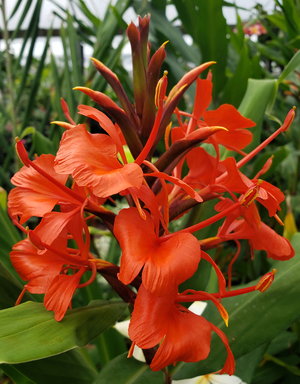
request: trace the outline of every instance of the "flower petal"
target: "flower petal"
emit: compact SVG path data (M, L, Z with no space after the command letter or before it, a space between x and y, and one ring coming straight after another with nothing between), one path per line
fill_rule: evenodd
M55 170L60 173L71 174L79 186L83 186L91 188L93 193L99 197L107 197L133 186L138 188L142 185L143 175L141 168L136 163L127 164L123 167L117 158L117 148L109 136L102 134L90 134L83 125L80 125L64 133L58 153L55 162Z
M146 221L141 218L136 208L129 208L121 211L115 220L114 233L120 244L122 250L121 265L119 279L125 284L129 284L137 275L144 265L142 276L143 283L148 291L160 296L168 294L173 288L192 276L196 270L201 257L200 245L198 241L193 235L186 233L174 235L169 239L164 241L163 237L158 238L154 231L154 223L149 213L145 211L146 217Z

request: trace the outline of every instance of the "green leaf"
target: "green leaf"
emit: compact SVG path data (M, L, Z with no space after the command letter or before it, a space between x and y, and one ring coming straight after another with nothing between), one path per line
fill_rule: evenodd
M9 253L11 252L13 245L20 241L21 239L20 235L11 221L5 210L4 211L0 205L0 229L1 227L0 236L0 245L1 243L0 252L0 257L1 261L10 272L18 279L22 281L12 266L10 259Z
M11 378L13 380L14 384L37 384L31 380L16 369L14 366L10 365L2 365L1 368L5 374Z
M226 37L227 31L226 21L222 13L223 1L219 0L210 1L204 0L185 1L183 0L173 0L174 5L175 5L186 32L192 36L195 43L199 45L203 63L204 62L212 60L218 62L212 68L214 83L214 95L218 94L222 89L226 82L225 70L227 62L227 51L228 41Z
M26 135L31 134L33 135L33 146L36 152L39 156L42 154L50 154L48 153L55 155L56 151L53 144L51 140L38 131L33 127L27 127L22 133L20 137L21 139L25 137Z
M13 365L2 364L1 368L8 376L12 377L16 384L32 384L33 381L36 384L91 384L96 377L96 373L95 371L87 360L79 350L72 350L65 353L48 358L26 363L24 363ZM29 381L17 381L17 378L27 380Z
M291 260L282 262L278 261L273 265L278 271L272 285L266 292L262 293L258 291L244 295L223 299L222 302L229 315L229 325L227 330L218 312L210 302L203 314L205 318L213 323L221 329L226 335L235 358L238 358L252 351L267 342L272 340L293 324L296 319L300 317L299 285L300 263L300 233L293 236L292 244L297 253ZM179 364L177 372L173 379L181 379L189 377L194 377L221 369L225 361L226 355L226 351L224 346L216 334L212 333L211 352L206 360L195 363L183 363ZM250 284L255 285L255 281Z
M50 39L52 33L52 29L51 27L48 31L44 49L41 58L39 59L39 63L34 79L33 83L31 84L31 88L27 104L23 118L22 126L20 132L25 128L30 118L34 108L37 95L40 84L40 82L45 63L46 56L48 51L48 47Z
M277 87L277 81L265 79L263 80L249 79L247 89L244 97L238 109L241 114L245 117L249 118L254 121L257 125L250 130L253 134L253 139L251 143L245 150L246 152L250 151L260 144L260 139L263 119L265 111L269 111L272 107L276 95Z
M23 285L18 281L16 277L11 274L0 260L0 309L4 309L9 308L14 306L17 300L23 289ZM32 300L32 297L27 291L23 297L23 301Z
M267 19L281 30L287 33L287 30L284 15L279 13L273 13L275 14L267 15L266 17Z
M268 347L266 352L271 355L274 355L279 353L292 347L297 341L297 336L295 333L288 331L284 331L272 341Z
M96 379L92 384L154 384L164 384L165 380L164 375L162 371L157 372L153 372L147 364L138 361L133 358L127 359L127 352L110 361L108 364L106 364L103 368Z
M124 302L110 302L97 300L92 302L86 307L70 310L66 314L64 318L60 323L54 320L53 313L46 310L42 303L27 302L15 307L0 311L0 320L1 324L0 335L0 362L12 364L31 361L55 355L77 347L83 347L116 322L123 313L127 306Z
M266 350L267 346L268 343L265 343L253 351L247 354L242 356L236 360L236 368L234 374L245 382L247 383L251 383L252 377L253 377L256 370L259 365L263 360L263 356Z
M224 88L224 92L222 97L221 104L227 103L234 105L237 109L246 91L249 77L251 76L252 70L252 64L250 59L247 45L244 45L243 49L241 50L240 55L239 61L234 74L227 82Z
M81 49L80 42L77 36L76 29L75 31L74 24L74 20L71 15L67 12L67 30L69 42L71 57L72 65L73 83L75 86L79 86L83 84L82 72L83 68L83 56L80 51Z
M1 186L0 189L0 205L4 211L6 210L7 206L7 193Z
M300 66L300 49L299 51L295 53L295 54L289 62L285 67L278 79L278 83L282 82L289 74Z

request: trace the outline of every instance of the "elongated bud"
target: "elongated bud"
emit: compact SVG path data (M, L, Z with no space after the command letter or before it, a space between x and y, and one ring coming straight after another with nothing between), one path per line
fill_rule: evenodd
M295 115L295 111L296 107L294 106L289 112L286 118L282 127L281 131L284 132L289 128L294 119Z
M27 152L22 142L18 137L15 138L16 142L16 149L18 156L23 164L27 167L30 167L30 160L29 160Z
M68 106L64 99L63 98L59 99L61 100L61 106L63 110L65 116L69 121L72 125L76 125L76 124L72 118L71 118Z
M273 154L266 162L261 170L256 174L255 179L257 179L262 175L266 173L270 168L271 167L274 156Z
M263 181L264 180L258 179L256 185L252 186L245 194L241 201L241 204L247 207L249 207L252 203L257 197L258 196L259 186Z
M164 71L164 75L163 76L158 82L156 87L155 98L155 103L158 108L162 108L163 106L163 102L165 97L167 86L167 76L168 72L166 71Z
M33 230L29 230L28 234L28 238L31 243L38 249L41 250L45 250L45 248L40 238L36 234Z
M278 270L274 269L270 272L266 274L263 276L255 287L255 290L259 290L260 292L264 292L270 287L274 280L274 276L277 271Z

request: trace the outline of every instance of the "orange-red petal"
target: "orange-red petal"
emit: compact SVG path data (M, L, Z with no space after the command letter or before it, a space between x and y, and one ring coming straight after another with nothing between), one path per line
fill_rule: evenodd
M192 276L196 270L201 257L200 245L196 238L192 235L187 233L183 234L173 235L170 239L166 240L157 237L154 230L154 223L150 215L145 211L146 217L146 221L141 218L136 208L129 208L121 211L115 220L114 233L120 244L122 251L121 264L119 278L124 284L129 284L138 274L144 265L142 280L145 288L156 295L161 296L168 294L173 288Z
M137 164L131 163L124 166L117 160L117 148L109 136L102 134L90 134L83 125L80 125L64 133L58 153L55 162L55 168L58 173L71 174L79 186L89 187L96 196L101 197L107 197L133 186L138 188L142 185L143 175L141 168Z

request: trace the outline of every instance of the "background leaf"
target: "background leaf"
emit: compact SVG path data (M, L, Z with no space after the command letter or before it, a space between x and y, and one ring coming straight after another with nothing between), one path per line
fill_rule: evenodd
M92 384L107 384L105 383L114 384L164 384L165 380L164 375L162 371L157 372L153 372L147 364L139 362L133 358L127 359L127 353L124 353L111 361L103 368L96 379Z
M95 338L118 320L125 310L127 305L121 302L108 302L99 300L91 302L88 306L77 309L69 310L61 322L54 320L53 313L46 310L42 303L27 302L15 307L0 311L0 319L1 323L0 336L1 349L0 352L0 359L1 363L19 363L43 358L55 355L76 347L82 347Z

